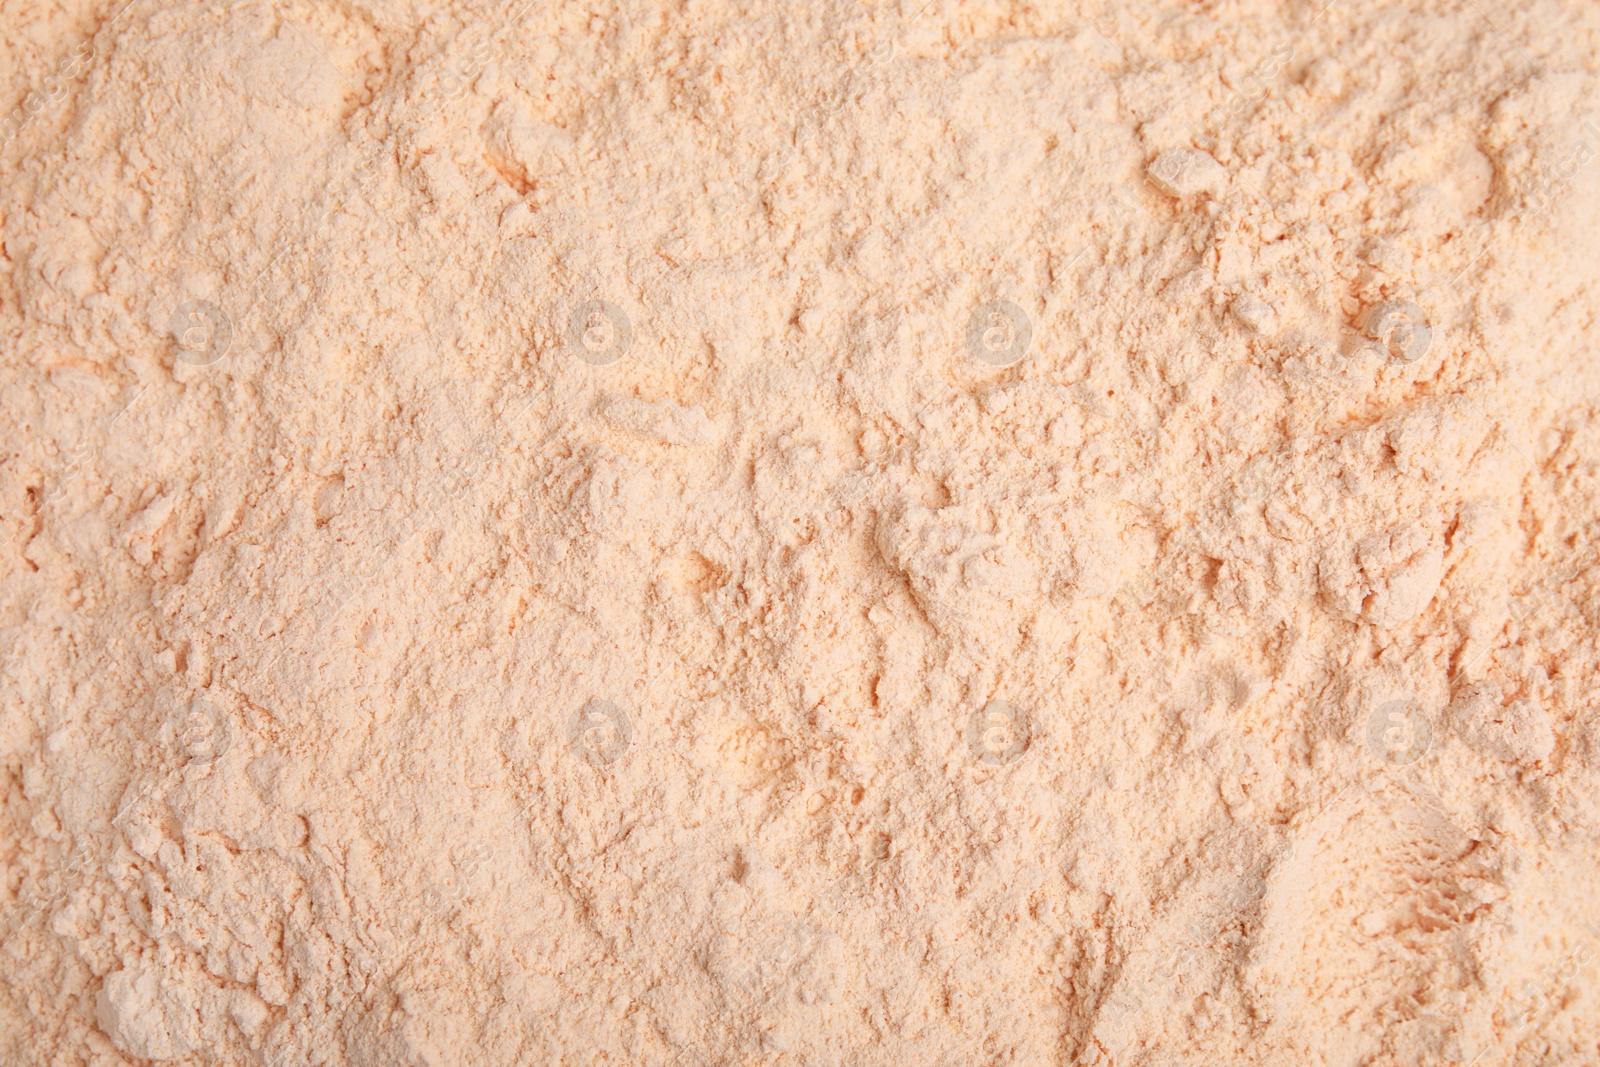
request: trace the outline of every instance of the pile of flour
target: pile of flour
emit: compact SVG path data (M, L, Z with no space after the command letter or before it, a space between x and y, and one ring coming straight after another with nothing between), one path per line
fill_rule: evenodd
M1519 6L1355 0L747 5L429 0L196 4L2 0L0 411L0 1060L10 1064L1175 1064L1592 1064L1600 1037L1600 659L1600 421L1600 21L1582 0Z

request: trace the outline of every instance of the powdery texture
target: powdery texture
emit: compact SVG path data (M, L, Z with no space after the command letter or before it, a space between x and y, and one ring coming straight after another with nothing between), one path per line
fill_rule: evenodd
M1600 104L1593 5L1307 3L806 5L405 3L5 4L4 83L27 115L1 149L3 440L0 1056L6 1063L391 1064L1583 1064L1600 1058L1595 597Z

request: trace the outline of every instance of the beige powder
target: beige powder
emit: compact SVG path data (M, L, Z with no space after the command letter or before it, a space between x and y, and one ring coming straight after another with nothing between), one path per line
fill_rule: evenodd
M1365 3L756 5L467 2L1 3L4 131L0 682L0 1060L8 1064L1408 1064L1590 1064L1600 1061L1600 727L1596 720L1600 179L1600 20L1579 0L1522 7Z

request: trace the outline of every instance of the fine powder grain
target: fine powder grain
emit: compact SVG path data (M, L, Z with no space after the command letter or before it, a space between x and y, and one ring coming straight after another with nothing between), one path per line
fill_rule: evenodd
M1600 1063L1600 595L1600 20L1588 0L1512 5L1399 0L771 3L365 0L0 0L0 389L4 428L0 486L0 1063L396 1067L400 1065L1576 1065Z

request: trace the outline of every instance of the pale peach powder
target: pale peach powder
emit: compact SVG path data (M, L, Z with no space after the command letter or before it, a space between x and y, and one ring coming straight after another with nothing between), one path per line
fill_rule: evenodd
M1592 1064L1600 1060L1596 534L1599 31L1592 4L1358 3L756 5L472 2L1 3L4 124L0 682L0 1062L326 1065L563 1064Z

